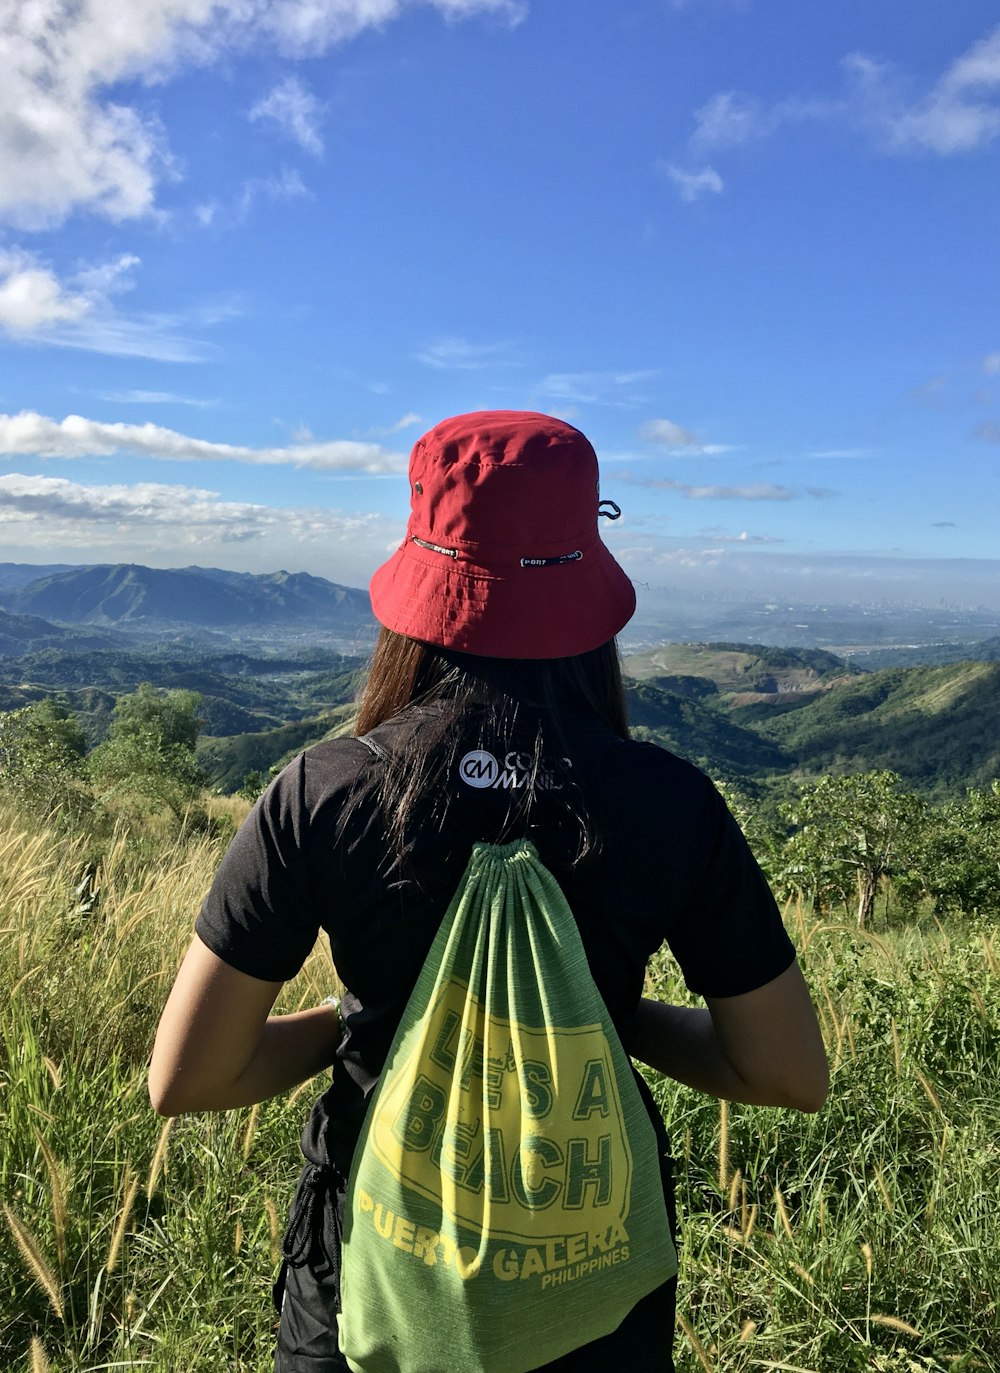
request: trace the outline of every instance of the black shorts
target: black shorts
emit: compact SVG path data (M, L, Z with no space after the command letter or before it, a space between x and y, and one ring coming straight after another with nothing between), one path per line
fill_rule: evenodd
M292 1206L292 1217L311 1217L313 1230L307 1257L286 1235L286 1250L295 1256L284 1263L274 1292L281 1319L273 1373L352 1373L339 1348L336 1316L340 1309L340 1248L345 1200L343 1185L326 1185L313 1167L305 1168ZM674 1373L672 1342L675 1323L676 1283L675 1277L640 1300L613 1332L545 1365L535 1373L607 1373L608 1366L641 1370L645 1373ZM668 1214L676 1242L676 1219L671 1159L662 1159L662 1170Z

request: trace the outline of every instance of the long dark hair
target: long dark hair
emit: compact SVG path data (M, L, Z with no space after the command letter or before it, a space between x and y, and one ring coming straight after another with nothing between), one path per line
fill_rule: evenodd
M529 746L532 763L526 786L511 794L506 829L514 838L525 822L535 800L535 779L542 765L547 733L551 743L562 743L562 718L566 712L585 712L597 717L620 739L629 735L618 648L614 639L587 653L564 658L520 660L479 657L427 644L381 628L365 684L361 690L354 734L360 737L415 706L439 703L441 707L413 738L392 749L377 792L391 847L401 861L410 847L407 828L415 805L428 796L432 805L423 813L442 825L450 799L450 788L441 785L453 763L459 742L468 743L470 727L478 727L481 738L510 737L523 728L529 716L535 730ZM580 830L577 860L595 848L595 838L588 827L585 802L577 787L567 787L564 800Z

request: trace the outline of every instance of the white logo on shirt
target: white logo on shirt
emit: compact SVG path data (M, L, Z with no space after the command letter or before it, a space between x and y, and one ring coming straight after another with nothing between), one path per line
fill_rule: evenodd
M461 760L459 766L460 777L468 785L478 789L488 788L494 784L499 774L499 764L492 754L484 750L475 750L466 754Z
M476 789L517 789L529 785L534 770L534 785L541 790L562 790L563 783L558 774L573 765L570 759L564 757L554 765L549 759L543 759L536 771L532 755L513 751L506 752L502 766L493 754L485 750L473 750L463 756L458 764L459 776L463 782Z

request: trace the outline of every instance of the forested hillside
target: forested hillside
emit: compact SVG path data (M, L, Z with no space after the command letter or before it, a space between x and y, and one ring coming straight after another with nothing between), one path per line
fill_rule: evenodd
M910 787L930 793L958 793L966 786L985 786L1000 775L1000 663L962 663L933 668L890 669L858 679L796 708L777 709L761 704L733 708L732 718L776 745L805 773L855 771L876 767L897 771Z
M889 768L915 790L932 797L961 796L967 786L986 787L1000 774L1000 731L995 724L1000 693L1000 662L972 662L862 672L829 652L733 644L679 644L626 658L628 711L637 737L650 739L694 761L715 777L749 787L783 788L794 778ZM172 642L151 646L77 648L73 644L0 657L0 711L11 711L51 697L74 711L91 746L104 739L116 699L144 684L198 693L202 731L198 751L209 782L227 792L239 787L247 770L267 772L305 746L346 726L365 660L316 647L281 653L212 651Z

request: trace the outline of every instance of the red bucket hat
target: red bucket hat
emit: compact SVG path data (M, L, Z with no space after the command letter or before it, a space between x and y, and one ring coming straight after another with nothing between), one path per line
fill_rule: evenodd
M597 516L619 517L617 505L599 498L597 456L586 436L562 420L534 412L483 411L445 419L416 442L410 460L411 513L403 545L376 572L369 587L374 614L383 625L408 637L480 656L540 659L577 655L598 647L618 634L635 611L633 585L600 539Z

